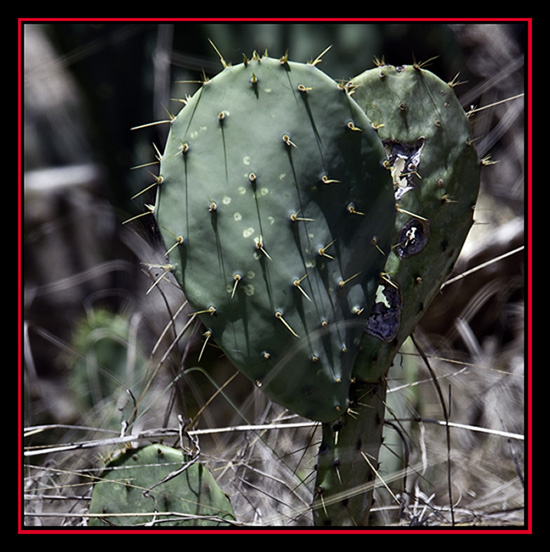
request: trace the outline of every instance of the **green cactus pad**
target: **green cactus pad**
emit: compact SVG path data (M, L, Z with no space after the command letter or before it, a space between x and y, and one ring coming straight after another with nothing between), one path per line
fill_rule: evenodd
M181 451L160 444L156 444L126 451L110 462L100 476L100 481L94 485L89 513L98 515L90 516L89 525L94 527L152 525L156 527L179 526L215 526L226 525L235 519L230 502L211 474L202 464L195 462L173 478L167 478L170 474L181 468L188 459Z
M322 421L331 421L346 410L351 375L359 344L394 231L395 209L390 175L383 165L385 152L370 121L345 90L315 66L256 56L247 62L224 68L219 74L203 84L173 121L161 163L155 214L167 247L170 266L191 305L207 327L207 337L217 342L229 359L274 401L303 416Z
M472 140L470 123L451 86L429 71L416 65L397 67L386 65L364 72L349 83L355 88L353 97L371 119L387 151L388 165L392 173L398 210L396 221L396 239L384 269L387 279L381 283L362 345L362 350L354 376L367 381L377 381L389 367L398 348L412 332L453 267L473 222L473 212L479 191L480 163Z

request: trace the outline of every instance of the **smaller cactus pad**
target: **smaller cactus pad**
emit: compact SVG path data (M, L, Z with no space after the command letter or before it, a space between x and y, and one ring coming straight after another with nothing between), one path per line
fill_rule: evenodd
M100 514L89 517L89 525L97 527L114 526L135 526L152 525L156 527L179 526L214 526L227 525L234 517L230 502L208 470L198 462L193 463L173 478L167 477L182 467L189 459L180 451L158 443L140 448L127 450L108 463L94 487L89 512L91 514Z
M473 222L473 213L479 190L481 166L472 139L470 123L451 86L429 71L417 65L399 66L385 65L368 70L350 81L355 90L353 96L372 121L387 151L387 165L393 176L397 212L394 242L384 268L386 278L379 288L363 341L361 354L354 375L366 381L376 381L389 367L397 350L414 329L453 267Z

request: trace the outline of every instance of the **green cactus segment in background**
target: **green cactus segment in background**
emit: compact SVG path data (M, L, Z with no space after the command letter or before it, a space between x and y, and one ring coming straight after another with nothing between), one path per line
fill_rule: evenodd
M469 121L451 86L418 65L397 67L386 65L366 71L352 80L351 84L355 89L353 97L371 119L387 151L389 167L393 176L398 214L396 218L396 239L383 271L387 276L378 291L354 375L366 381L376 381L387 371L397 350L413 330L454 265L473 222L473 212L479 191L480 165L472 139Z
M346 410L351 376L358 348L394 232L395 209L390 175L383 165L386 153L368 118L343 88L314 66L256 56L236 66L227 66L192 95L179 115L174 118L161 163L155 214L169 253L169 264L189 301L207 328L205 339L212 339L235 365L276 402L301 415L321 421L332 421Z
M173 477L168 477L174 472L179 471L188 459L181 451L159 444L155 444L136 449L127 450L109 463L100 477L100 481L94 486L89 513L98 515L90 516L89 526L124 526L151 525L159 527L174 526L213 526L226 525L235 519L230 502L208 470L200 462L193 463Z

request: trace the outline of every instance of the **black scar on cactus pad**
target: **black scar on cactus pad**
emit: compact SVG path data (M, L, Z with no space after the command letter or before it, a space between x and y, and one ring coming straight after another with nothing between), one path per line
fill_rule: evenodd
M398 331L400 324L402 304L402 300L400 291L396 284L383 281L378 289L377 293L365 330L371 335L387 342L391 342L395 337Z

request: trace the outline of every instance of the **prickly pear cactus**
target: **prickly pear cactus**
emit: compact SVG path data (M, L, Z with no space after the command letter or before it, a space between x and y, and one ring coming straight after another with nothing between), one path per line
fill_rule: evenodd
M347 416L333 424L323 424L323 438L319 453L314 518L317 525L367 525L378 465L377 460L382 439L386 396L385 377L400 346L412 332L456 261L473 221L473 211L479 188L480 164L473 144L469 122L451 87L430 72L415 65L402 67L382 66L368 71L351 80L350 86L355 88L354 97L372 121L387 151L387 167L392 173L397 211L395 239L383 270L383 275L367 325L353 374L356 382L350 390L352 416Z
M414 329L453 267L473 222L473 211L478 196L481 166L474 145L469 121L451 86L429 71L416 64L398 67L385 65L367 71L351 80L351 85L355 87L354 97L373 122L387 151L387 164L393 176L397 208L396 237L384 269L387 276L378 289L355 375L366 381L376 381L389 367L397 350Z
M200 462L193 463L173 477L168 477L181 468L189 460L181 451L159 444L155 444L135 449L127 450L108 464L102 473L99 482L94 486L89 513L101 515L90 516L89 526L120 526L153 525L161 527L174 526L212 526L227 525L234 517L230 502L208 470Z
M126 395L126 389L132 389L142 376L147 362L138 349L131 363L128 343L130 339L130 322L124 315L113 313L103 309L98 309L91 312L77 324L71 346L72 353L66 357L71 376L70 386L75 398L75 403L82 412L87 412L91 409L100 405L104 424L119 428L121 412L120 408Z
M390 174L383 166L386 153L368 118L343 88L313 65L254 55L251 60L224 69L201 86L173 121L161 161L155 215L169 254L169 264L188 300L206 327L205 339L213 339L235 365L276 402L301 415L320 421L331 421L346 411L352 372L359 345L394 232L395 208Z

